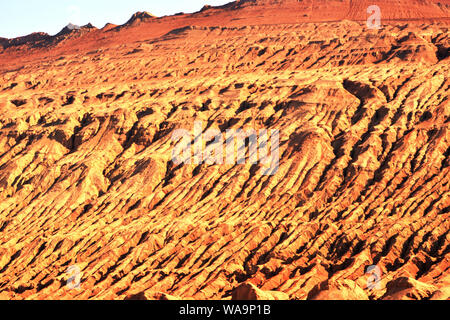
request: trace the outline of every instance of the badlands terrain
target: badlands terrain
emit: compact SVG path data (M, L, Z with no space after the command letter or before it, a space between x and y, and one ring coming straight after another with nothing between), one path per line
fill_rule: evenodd
M66 27L56 35L37 33L20 38L0 40L0 299L448 299L450 295L450 115L449 0L330 1L246 0L219 7L204 7L201 12L162 17L139 11L125 25ZM171 160L175 143L171 135L178 129L193 130L195 120L203 124L203 130L254 129L280 130L279 169L272 175L262 175L261 164L174 164ZM367 6L378 4L382 14L382 29L367 28ZM75 266L80 272L80 288L68 287L69 269ZM373 287L366 270L377 265L381 272L379 285Z

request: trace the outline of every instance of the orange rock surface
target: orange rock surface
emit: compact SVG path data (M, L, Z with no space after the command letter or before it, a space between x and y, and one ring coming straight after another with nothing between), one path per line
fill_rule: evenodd
M403 299L448 299L450 282L450 185L449 22L450 2L446 0L324 1L238 1L221 7L206 7L200 12L159 18L145 12L137 13L124 26L66 28L55 37L40 33L21 38L0 40L0 299ZM279 170L272 176L261 175L260 164L176 165L171 161L175 129L192 130L195 121L202 121L204 129L276 129L280 131ZM366 27L368 5L378 4L382 12L382 28L374 31ZM377 265L382 272L379 288L368 288L367 267ZM67 287L69 266L79 267L81 283L77 290Z

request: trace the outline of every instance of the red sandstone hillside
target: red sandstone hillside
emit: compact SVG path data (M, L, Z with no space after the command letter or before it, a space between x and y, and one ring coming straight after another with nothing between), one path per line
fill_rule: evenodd
M361 21L366 21L368 15L366 9L372 5L378 5L381 9L383 21L417 21L421 22L450 21L450 0L311 0L241 0L217 7L205 6L200 12L192 14L182 14L158 18L147 12L140 12L135 14L122 26L112 27L108 26L83 38L83 44L79 41L67 43L68 48L72 50L81 45L85 46L106 45L116 40L120 42L136 41L143 38L160 36L176 28L192 25L205 26L230 26L234 27L267 24L277 24L311 22L332 22L344 20ZM9 40L0 38L0 46L7 48L27 43L32 47L58 43L64 39L58 36L52 37L44 33L36 33L28 36ZM125 26L128 31L113 35L104 33L111 31L121 31ZM82 33L75 29L75 34ZM139 24L145 23L145 27ZM13 55L17 55L15 49ZM27 55L31 54L27 50Z
M449 1L253 1L247 0L188 14L157 18L146 12L137 13L123 26L108 25L103 28L69 26L54 36L38 33L15 39L0 39L0 299L120 299L129 298L174 299L449 299L450 211ZM243 128L280 130L280 168L274 176L261 175L260 165L175 165L171 160L175 129L191 129L195 120L222 131ZM379 30L366 29L367 7L374 4L381 6L383 27ZM75 265L81 269L81 290L70 290L66 285L68 267ZM367 267L375 264L383 271L379 290L368 288Z

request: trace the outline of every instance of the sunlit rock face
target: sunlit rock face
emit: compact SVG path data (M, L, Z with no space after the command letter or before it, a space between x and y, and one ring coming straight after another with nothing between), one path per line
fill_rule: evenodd
M448 299L450 206L449 6L449 1L241 1L220 7L205 7L201 12L160 18L138 12L123 26L108 24L101 30L89 24L55 36L36 34L19 39L0 39L0 299L373 299ZM278 162L273 174L264 174L262 162L251 162L251 142L244 143L244 162L200 163L193 152L191 163L173 163L174 132L189 131L193 149L199 138L205 146L217 145L204 137L211 128L225 136L228 130L279 131ZM381 29L367 28L368 7L376 3L381 10Z

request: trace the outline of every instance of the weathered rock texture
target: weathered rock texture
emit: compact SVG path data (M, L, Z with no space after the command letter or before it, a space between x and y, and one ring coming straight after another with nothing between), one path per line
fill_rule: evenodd
M384 21L381 30L368 30L363 20L367 16L363 1L314 2L311 12L307 1L242 1L218 8L206 8L197 14L158 18L145 13L136 14L125 26L107 25L103 30L87 27L53 38L38 34L20 43L3 39L0 64L0 299L116 299L133 298L230 299L234 297L270 296L285 299L359 299L448 299L449 271L450 146L449 61L449 1L378 1L393 4L382 12L395 21ZM274 176L261 175L260 165L174 165L171 161L173 131L180 128L192 130L195 119L203 121L204 129L278 129L280 133L280 168ZM367 266L376 264L382 269L381 289L367 289ZM77 265L81 271L81 289L69 290L66 285L68 266Z

